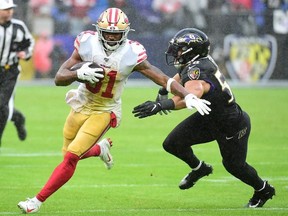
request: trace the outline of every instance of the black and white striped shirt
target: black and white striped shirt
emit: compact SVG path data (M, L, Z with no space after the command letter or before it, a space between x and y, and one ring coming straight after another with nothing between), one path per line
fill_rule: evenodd
M0 66L3 67L8 65L12 65L17 64L19 60L17 56L17 52L21 51L25 51L26 53L26 59L27 59L31 58L33 49L35 42L33 37L24 22L20 20L16 19L10 19L12 20L4 24L0 25Z

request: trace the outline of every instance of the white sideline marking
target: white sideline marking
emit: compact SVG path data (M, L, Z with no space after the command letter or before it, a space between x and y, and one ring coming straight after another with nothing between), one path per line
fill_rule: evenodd
M95 184L91 185L67 185L64 187L69 188L94 188L115 187L170 187L174 185L172 184L102 184Z
M50 153L0 153L0 157L46 157L57 156L61 156L63 155L59 152L55 153L57 152L54 152Z
M178 209L166 209L168 208L162 209L155 208L147 209L148 208L143 209L139 208L135 209L134 208L128 209L122 208L124 209L97 209L93 210L69 211L57 211L57 215L60 214L87 213L108 212L106 213L121 212L131 212L129 213L138 212L136 213L143 212L170 212L196 212L203 211L203 209L198 208ZM205 208L205 211L212 211L210 212L216 211L220 211L218 212L225 211L235 211L233 212L240 211L245 211L246 213L249 211L256 211L254 210L261 211L288 211L288 208L267 208L263 207L263 208L252 209L246 208L213 208L209 209ZM14 211L16 212L0 212L0 215L19 215L19 212ZM51 214L53 213L48 213Z
M196 208L178 209L169 209L165 208L161 209L156 208L146 209L148 208L142 209L127 209L123 208L125 209L102 209L79 211L71 211L72 213L89 212L93 213L94 212L135 212L147 212L151 211L156 212L161 212L163 211L168 212L166 211L173 212L187 212L202 211L204 210L200 208ZM205 208L206 211L244 211L255 210L255 209L256 208L250 209L252 208L248 208L242 207L244 208L213 208L209 209ZM264 208L257 208L256 210L261 211L280 211L288 211L288 208L268 208L262 207ZM67 212L62 212L65 213Z
M133 188L139 187L137 188L146 187L169 187L169 188L173 187L177 187L177 184L89 184L91 185L85 184L81 185L77 184L68 184L62 187L66 189L85 188L131 188L135 187ZM208 179L202 179L201 181L205 182L216 183L222 183L235 182L240 180L234 178L228 179L224 178L212 179L214 180ZM270 178L267 180L276 181L282 181L287 182L288 178L288 177L278 177L274 178ZM12 190L20 189L23 187L21 186L11 186L7 187L3 186L0 185L0 190L3 189L14 189ZM44 185L31 185L30 188L40 188ZM216 186L223 187L223 183L222 185L217 184Z
M62 156L62 153L60 152L55 152L45 153L41 152L29 153L1 153L0 151L0 157L45 157L58 156ZM253 165L265 165L282 164L288 164L288 161L283 161L281 162L276 162L278 163L270 162L263 162L253 163ZM222 164L220 163L211 163L213 166L218 165L222 166ZM129 166L139 166L139 164L129 164ZM126 164L125 166L127 166ZM142 164L141 165L142 167ZM145 167L145 164L144 165Z
M62 187L67 189L82 188L114 188L118 187L122 188L135 187L167 187L176 186L172 184L168 185L170 184L97 184L87 185L83 184L85 185L66 185ZM23 188L20 186L12 186L6 187L0 186L0 189L12 189L14 190ZM31 185L30 188L40 188L44 185Z

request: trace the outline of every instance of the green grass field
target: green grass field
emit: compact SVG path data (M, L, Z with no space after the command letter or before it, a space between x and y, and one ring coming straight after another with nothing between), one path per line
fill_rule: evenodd
M81 161L72 179L43 204L38 215L85 216L96 215L125 216L129 215L158 216L180 216L193 215L234 216L251 215L255 216L288 215L288 137L287 132L288 112L288 88L239 88L233 89L237 100L250 115L252 124L248 156L248 162L254 166L262 177L268 180L276 189L276 197L266 203L265 207L260 209L247 209L243 207L252 196L253 190L236 179L226 172L221 163L221 158L215 142L195 147L195 151L199 158L213 165L214 173L198 182L196 186L186 191L178 190L178 183L190 170L186 165L162 150L162 142L171 129L192 112L188 110L175 111L167 116L158 115L145 119L137 119L130 113L134 106L148 99L155 99L157 87L147 87L139 88L127 87L123 96L123 119L120 127L109 131L105 136L112 138L114 146L111 151L115 161L115 165L112 170L106 170L99 158L91 158ZM53 170L62 160L61 152L62 140L62 128L69 108L64 101L65 92L72 87L38 86L18 86L16 93L16 106L25 113L27 119L28 139L23 142L19 141L14 127L11 122L7 125L2 142L0 157L0 215L20 215L20 211L16 206L18 202L34 195L42 188Z

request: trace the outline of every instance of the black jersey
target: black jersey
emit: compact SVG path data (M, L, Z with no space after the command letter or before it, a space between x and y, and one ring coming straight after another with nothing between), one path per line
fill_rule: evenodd
M212 58L213 57L208 56L208 57L201 58L189 64L179 72L181 79L182 84L185 85L186 82L190 80L203 80L210 84L211 87L209 92L202 96L202 99L205 99L211 102L210 107L212 111L207 116L208 119L214 121L218 126L229 127L233 123L238 120L242 113L241 109L237 103L236 103L234 95L230 87L226 81L224 75L220 71L217 65Z

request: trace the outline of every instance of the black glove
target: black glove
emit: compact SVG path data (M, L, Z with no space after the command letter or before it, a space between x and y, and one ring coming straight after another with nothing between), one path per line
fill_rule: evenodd
M142 118L143 118L154 115L161 111L170 109L168 110L174 109L175 106L173 100L171 99L167 99L169 100L163 100L158 102L150 101L146 101L146 102L135 107L134 108L132 112L133 113L135 117Z
M153 115L157 114L158 112L162 110L161 106L159 102L150 101L146 101L146 102L135 107L134 108L132 112L133 113L135 117L142 118L144 118Z
M168 98L168 91L164 88L163 87L159 89L158 94L156 98L156 102L161 102L159 101L167 100ZM162 110L158 113L161 115L164 114L166 115L172 111L169 110Z

